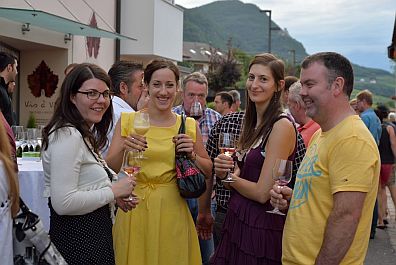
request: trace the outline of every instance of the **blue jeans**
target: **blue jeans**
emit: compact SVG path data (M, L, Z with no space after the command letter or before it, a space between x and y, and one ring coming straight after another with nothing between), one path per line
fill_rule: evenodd
M199 239L200 248L202 261L203 265L209 264L209 260L211 256L214 252L214 245L213 236L211 239L207 240L203 240ZM190 210L192 216L195 224L198 214L198 203L197 199L186 199L186 201ZM216 201L212 199L211 204L211 212L213 217L215 217L216 209Z
M219 244L221 240L221 233L223 226L224 221L226 214L226 212L222 211L216 211L216 215L214 225L213 232L214 244L215 250Z

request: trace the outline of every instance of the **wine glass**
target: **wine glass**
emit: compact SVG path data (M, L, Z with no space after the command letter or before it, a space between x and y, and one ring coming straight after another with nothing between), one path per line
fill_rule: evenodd
M224 154L232 158L235 152L237 141L237 136L236 134L228 133L220 133L219 138L219 149L221 154ZM232 177L231 173L233 172L233 168L228 174L227 172L227 177L221 181L228 183L231 183L235 181Z
M38 139L37 141L38 135L38 129L34 128L28 128L27 131L27 139L29 146L29 151L34 152L39 151L38 148Z
M135 113L134 124L134 131L138 134L144 136L148 131L150 127L150 124L149 113L145 112L137 112ZM141 151L139 151L140 155L140 158L144 158L143 156L143 152Z
M13 129L12 127L15 136L16 152L16 156L18 157L22 157L23 150L24 146L26 143L26 136L25 138L26 133L24 131L23 126L13 126Z
M193 119L197 120L202 117L203 113L203 111L201 103L197 100L195 100L191 106L190 111L190 117L195 118Z
M292 164L293 162L289 160L280 159L276 159L272 172L272 177L280 189L281 189L289 183L292 177ZM267 211L268 213L272 213L280 215L286 215L280 211L276 205L275 207L272 211ZM278 200L277 203L278 205Z
M40 148L41 150L42 142L42 134L45 126L43 125L38 125L37 128L38 132L37 133L37 141Z
M140 171L141 167L141 159L140 155L138 151L131 151L125 150L123 158L123 162L121 170L125 172L130 178L137 175ZM138 201L139 198L136 195L132 194L127 198L127 200L132 201Z
M15 139L16 148L19 148L24 142L25 141L24 136L24 130L23 126L20 126L14 125L12 126L11 126Z

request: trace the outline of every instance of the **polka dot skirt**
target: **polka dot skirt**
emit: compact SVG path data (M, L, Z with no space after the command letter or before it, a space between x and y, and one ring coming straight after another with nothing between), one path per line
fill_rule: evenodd
M50 217L50 236L52 241L65 259L69 265L78 264L85 264L110 265L115 263L114 258L112 235L112 223L110 217L110 210L108 204L90 213L83 215L72 216L66 215L58 215L54 210L49 199Z

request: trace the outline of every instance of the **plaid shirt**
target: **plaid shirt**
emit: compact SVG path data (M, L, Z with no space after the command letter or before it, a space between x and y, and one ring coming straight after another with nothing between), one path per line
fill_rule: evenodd
M204 147L205 146L206 146L210 132L216 121L217 122L221 117L221 115L217 112L209 108L204 108L203 116L198 120L199 124L199 126L203 140ZM180 105L173 108L172 111L180 115L183 113L186 113L183 107L183 105Z
M237 112L223 116L220 120L215 123L212 129L208 140L206 145L206 149L213 162L216 157L221 153L218 146L219 137L220 133L231 133L239 135L241 131L242 123L243 125L244 112ZM226 189L218 178L216 178L215 190L216 196L217 208L221 207L225 210L228 206L228 201L230 197L230 190Z
M233 113L223 116L223 118L216 122L213 127L206 146L206 149L213 162L216 157L220 154L218 146L218 142L220 133L231 133L239 135L241 131L242 123L243 125L244 112L236 112L238 113ZM299 134L296 129L297 136L296 151L294 156L293 171L293 178L291 182L288 186L293 188L297 171L302 160L305 155L306 148L302 137L300 133ZM215 187L217 206L219 209L220 207L225 211L228 207L228 201L232 192L224 187L220 179L216 178L216 183Z

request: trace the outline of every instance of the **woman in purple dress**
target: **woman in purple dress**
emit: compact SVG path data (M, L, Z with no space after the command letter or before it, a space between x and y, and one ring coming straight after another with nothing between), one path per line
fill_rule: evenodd
M224 264L252 265L259 264L281 264L281 258L282 234L285 218L284 216L265 212L273 209L269 202L270 197L269 192L274 184L272 177L272 168L277 158L293 160L296 147L296 132L293 124L283 112L280 99L284 84L284 63L271 54L260 54L255 56L249 66L248 78L246 82L247 94L247 106L242 130L237 148L238 166L232 176L236 181L225 184L232 190L227 213L223 226L222 238L211 260L211 264L219 265ZM224 179L233 164L232 159L222 154L215 159L215 171L217 177Z

